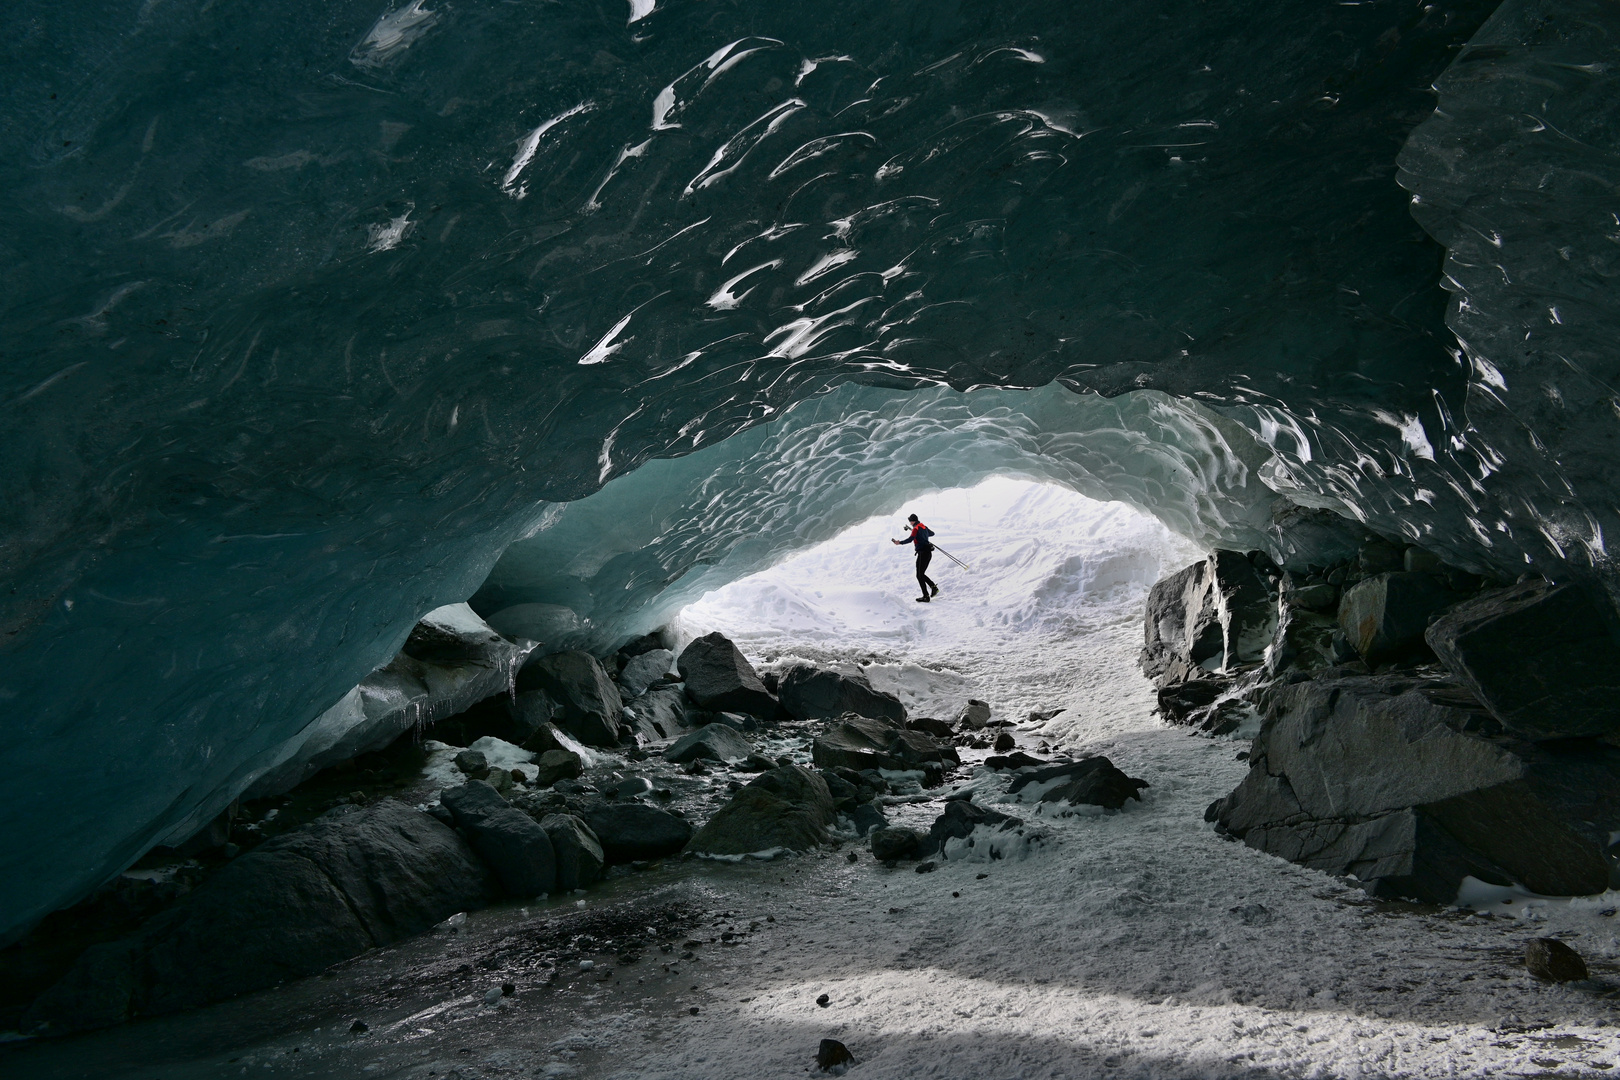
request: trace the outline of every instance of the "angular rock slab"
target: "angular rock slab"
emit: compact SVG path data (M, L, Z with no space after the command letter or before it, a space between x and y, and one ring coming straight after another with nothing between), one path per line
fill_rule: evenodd
M631 699L641 696L652 685L671 671L675 653L667 649L655 648L628 658L617 676L618 681Z
M605 858L599 840L582 819L571 814L552 814L542 818L539 824L550 840L556 856L557 888L566 892L583 888L601 878L605 865Z
M1218 550L1202 561L1160 580L1150 589L1144 622L1144 646L1138 659L1144 673L1162 686L1187 678L1196 669L1225 672L1261 660L1274 635L1277 619L1274 586L1249 557L1236 551Z
M1489 592L1451 608L1428 628L1426 639L1438 657L1506 729L1533 739L1620 735L1620 650L1595 605L1575 586L1536 580Z
M459 911L482 906L499 893L494 875L458 833L427 815L389 798L367 807L329 815L240 856L129 937L89 949L67 975L33 1004L26 1023L57 1033L111 1025L133 1018L195 1007L312 974L365 951L415 935Z
M1607 851L1610 833L1620 829L1620 749L1597 741L1569 741L1539 745L1505 736L1467 691L1449 682L1394 675L1324 677L1277 690L1260 736L1253 745L1250 772L1231 794L1212 805L1207 817L1250 846L1333 874L1353 874L1373 893L1451 904L1466 875L1497 885L1519 884L1548 896L1590 894L1620 884L1616 861Z
M677 853L687 845L693 834L692 826L685 820L667 812L641 803L616 803L598 802L584 807L579 815L597 838L607 864L615 864L656 859Z
M942 852L947 841L954 838L967 839L979 825L1003 828L1015 828L1024 824L1022 819L978 806L968 800L954 800L946 803L944 810L931 826L928 835L920 850L921 855L933 855Z
M960 765L960 759L954 747L921 732L903 729L887 722L870 718L849 715L844 717L824 735L813 740L812 756L817 768L884 769L894 770L941 769L945 765Z
M1426 652L1424 633L1431 619L1459 598L1427 573L1390 572L1367 578L1345 590L1339 604L1338 621L1351 646L1370 665L1420 658Z
M783 708L797 720L830 719L849 714L904 723L907 711L896 696L873 688L863 672L847 673L798 663L782 676L777 695Z
M589 746L610 747L618 744L622 699L618 689L594 656L578 649L531 659L517 676L516 688L520 693L531 690L544 690L560 709L559 723L570 733Z
M678 669L689 697L701 708L712 711L742 712L763 719L769 719L778 705L747 660L731 641L718 631L693 640L682 652L678 661Z
M1127 799L1140 799L1139 790L1149 786L1146 781L1129 777L1106 757L1097 756L1070 763L1057 764L1021 772L1010 785L1009 792L1015 795L1030 786L1056 783L1042 792L1038 801L1096 805L1116 810L1122 808Z
M494 870L508 894L517 898L527 898L554 891L556 887L556 861L553 846L544 829L528 815L509 805L493 787L481 780L472 780L463 785L445 790L440 794L440 804L450 811L457 825L474 849Z
M764 773L743 787L693 837L687 849L701 854L742 855L777 849L805 851L826 842L826 829L834 819L833 799L823 778L815 772L799 766L784 766Z
M712 723L678 740L663 753L664 759L677 764L685 764L699 759L720 762L742 761L754 752L754 746L731 726L723 723Z

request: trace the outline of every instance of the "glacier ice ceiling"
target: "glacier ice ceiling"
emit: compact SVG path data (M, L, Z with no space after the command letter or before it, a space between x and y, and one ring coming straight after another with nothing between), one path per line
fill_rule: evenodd
M1276 545L1279 496L1421 542L1472 568L1574 575L1620 594L1603 538L1617 527L1614 278L1620 234L1615 77L1620 15L1597 1L1286 3L695 2L57 2L18 0L0 12L0 283L0 694L8 791L0 810L0 927L12 932L216 813L263 762L393 653L422 612L463 599L600 643L873 510L879 493L1011 471L1130 501L1201 539Z

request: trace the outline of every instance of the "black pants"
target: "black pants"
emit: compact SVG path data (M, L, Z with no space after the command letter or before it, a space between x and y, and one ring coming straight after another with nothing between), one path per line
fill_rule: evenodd
M936 584L926 575L926 570L929 565L933 553L931 548L918 550L916 556L916 575L924 597L930 596L930 589L937 593L938 589Z

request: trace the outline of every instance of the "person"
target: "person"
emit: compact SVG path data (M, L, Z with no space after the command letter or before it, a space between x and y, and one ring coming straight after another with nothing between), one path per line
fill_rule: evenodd
M914 545L916 557L916 575L923 594L916 601L926 603L939 594L939 588L926 574L934 549L929 539L935 534L925 524L921 523L916 513L908 516L910 525L910 533L906 538L892 540L893 544L900 545L909 543Z

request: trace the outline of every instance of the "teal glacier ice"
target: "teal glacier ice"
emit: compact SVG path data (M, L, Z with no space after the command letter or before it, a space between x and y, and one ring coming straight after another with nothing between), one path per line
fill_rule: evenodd
M1620 412L1614 277L1620 266L1620 13L1597 1L1250 3L632 2L13 0L0 25L0 698L7 793L0 805L0 938L85 894L155 844L180 840L300 746L328 746L336 714L428 611L464 601L504 632L607 647L701 594L819 540L907 492L1013 473L1132 503L1196 540L1250 545L1304 561L1344 540L1327 518L1420 542L1471 569L1568 575L1620 596L1604 537L1620 527L1613 459Z

